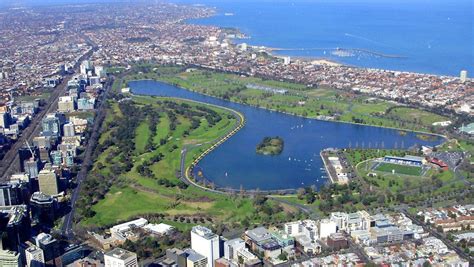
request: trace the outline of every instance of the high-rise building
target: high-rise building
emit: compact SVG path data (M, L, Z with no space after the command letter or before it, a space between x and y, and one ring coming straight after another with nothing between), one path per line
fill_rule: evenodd
M47 136L61 136L61 123L59 118L54 113L50 113L45 116L42 121L42 135Z
M84 61L80 64L80 73L84 75L86 75L89 70L91 69L91 65L89 61L86 60Z
M35 192L31 197L30 201L30 205L32 220L37 223L44 225L53 225L55 218L55 214L56 204L52 196L45 194L41 192Z
M106 73L103 66L94 66L94 69L95 75L100 76L98 77L102 78L106 76Z
M16 205L18 206L6 207L0 207L0 233L4 233L0 237L0 249L5 249L18 252L20 247L21 243L25 242L30 236L30 221L28 211L26 205Z
M67 167L71 167L75 165L74 164L75 152L72 150L67 150L62 156L64 165Z
M9 112L0 112L0 128L7 128L9 127L11 123L11 119L10 114Z
M209 266L208 258L205 256L198 253L192 249L187 249L185 250L186 260L186 266L189 267L204 267Z
M466 82L467 78L467 72L466 70L462 70L460 73L460 79L462 83Z
M206 257L207 257L207 267L214 267L214 261L220 257L220 240L219 236L215 234L209 229L203 226L194 226L191 231L191 248L198 253Z
M31 158L25 161L24 162L24 170L30 177L31 178L37 178L39 174L40 164L40 163L39 159L38 159Z
M44 169L40 171L38 176L39 188L40 191L47 195L51 195L53 196L59 194L59 183L57 174L52 170Z
M104 254L104 257L105 267L138 267L137 255L134 253L120 248L116 248L109 252Z
M0 250L0 266L5 267L22 267L21 259L20 258L20 254L16 252L12 251L4 250Z
M27 267L44 267L45 263L44 254L42 249L35 245L30 243L25 249L24 251L25 259L25 263Z
M39 148L40 149L45 148L50 149L52 144L51 143L51 137L49 136L36 136L38 137L34 137L33 142L34 146Z
M31 151L29 147L22 147L18 150L19 160L20 170L21 172L25 172L25 161L30 160L33 156L34 153L36 158L39 154L38 148L36 147L31 147ZM30 152L33 151L33 154Z
M78 99L78 109L81 110L90 110L94 109L95 103L95 98L82 98Z
M89 77L89 84L92 86L98 84L100 84L100 77L96 76L91 76L93 77Z
M76 106L74 97L70 96L61 96L63 97L59 97L58 106L58 111L61 112L71 112L75 110L76 109L75 106Z
M58 166L62 164L62 153L60 151L54 150L50 152L50 157L53 165L54 165Z
M36 246L43 250L44 258L45 263L49 263L53 261L54 261L55 258L60 256L59 244L57 240L52 237L51 235L43 233L42 233L35 237Z
M64 124L63 128L64 136L66 137L70 137L75 136L75 127L73 123L69 122L70 123Z
M7 183L0 184L0 206L10 206L17 205L26 204L26 198L28 194L27 184L22 181L11 181Z

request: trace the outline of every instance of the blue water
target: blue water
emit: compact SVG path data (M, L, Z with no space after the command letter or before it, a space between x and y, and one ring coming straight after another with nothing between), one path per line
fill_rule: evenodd
M214 182L217 186L222 187L253 189L270 190L296 188L313 185L320 186L327 182L327 178L321 178L326 175L320 169L324 167L319 154L322 149L330 147L341 148L358 145L368 147L370 142L373 148L376 143L380 146L383 141L385 148L390 148L395 146L407 148L413 144L434 145L441 143L441 138L435 141L423 141L418 139L414 133L409 133L404 136L399 135L398 130L308 119L235 103L196 93L167 84L153 81L135 81L128 84L135 94L159 96L179 97L226 107L239 111L246 117L246 126L220 146L205 157L199 164L197 169L202 170L206 178ZM266 136L281 136L284 140L284 150L279 156L264 156L255 153L255 146Z
M190 21L194 23L227 27L235 27L252 37L243 41L255 45L283 48L318 48L318 50L294 51L285 51L279 52L287 55L296 56L321 57L356 66L458 76L461 69L465 69L474 74L474 19L473 0L444 1L440 0L359 0L271 1L259 0L253 1L173 0L180 3L200 3L218 8L218 15L210 18ZM389 58L379 57L369 53L357 52L349 57L331 55L335 48L354 49L363 49L385 54L402 56L404 58ZM224 16L226 12L234 13L234 16Z

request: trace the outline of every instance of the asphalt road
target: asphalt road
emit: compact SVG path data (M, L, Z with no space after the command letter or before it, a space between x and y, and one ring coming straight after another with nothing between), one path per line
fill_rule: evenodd
M100 99L100 103L97 111L97 115L95 119L93 128L92 133L88 141L86 146L84 159L79 172L76 177L76 182L77 186L73 189L70 200L70 211L64 216L63 221L61 228L62 233L68 238L72 238L74 234L72 228L74 222L75 206L76 202L78 199L82 182L83 182L86 177L90 167L92 166L93 160L92 158L94 149L97 144L98 140L100 136L100 127L101 127L106 114L106 105L105 103L111 88L114 79L112 78L107 81L105 88L105 92L101 95Z

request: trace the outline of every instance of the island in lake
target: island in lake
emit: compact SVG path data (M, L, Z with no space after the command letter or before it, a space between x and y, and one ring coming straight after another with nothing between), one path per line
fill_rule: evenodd
M264 137L262 141L256 146L256 153L266 155L278 155L283 151L284 143L283 139L281 137L277 136L275 137Z

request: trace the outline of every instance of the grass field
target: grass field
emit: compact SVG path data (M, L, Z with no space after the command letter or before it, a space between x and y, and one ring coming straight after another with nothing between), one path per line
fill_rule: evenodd
M236 75L202 70L185 71L185 69L174 67L155 67L153 72L150 66L139 68L140 74L131 74L124 80L149 79L158 80L174 84L187 89L237 102L311 118L322 116L330 116L339 121L353 122L371 125L423 131L434 131L438 129L432 126L432 122L449 120L448 118L423 110L406 107L398 107L396 103L352 93L328 88L315 88L289 82L271 80L254 77L244 77ZM254 84L288 90L287 94L274 94L259 90L247 88L248 84Z
M132 98L135 105L141 107L151 107L158 112L159 120L153 133L150 129L150 117L136 118L141 120L134 132L135 136L134 144L135 149L132 153L133 168L120 176L120 182L112 185L104 197L91 207L94 213L92 217L83 218L80 225L87 226L102 226L133 218L140 215L158 213L166 215L165 220L182 230L188 229L194 223L184 223L175 219L181 217L190 218L204 216L209 216L219 222L230 224L239 224L246 219L249 223L261 221L262 217L269 221L286 218L289 207L284 211L278 211L271 215L260 213L257 209L250 198L233 197L209 193L193 187L181 188L175 185L180 181L177 175L180 165L180 156L181 150L184 146L188 146L187 165L200 153L209 147L213 141L226 133L235 126L236 120L229 111L207 106L222 118L212 126L204 117L193 117L176 111L171 104L164 105L164 101L168 101L180 107L184 104L191 106L188 110L196 113L198 106L205 106L196 103L168 98L161 98L137 96ZM115 165L120 164L121 157L116 146L108 146L96 159L92 172L97 172L106 177L110 176ZM119 110L117 102L112 101L110 107L99 142L103 144L112 137L117 126L110 127L118 118L123 116ZM150 165L151 175L142 175L138 167L160 154L164 155L161 160ZM153 143L154 149L150 150L145 149L149 142ZM198 120L198 126L192 129L192 120ZM269 200L267 205L276 206L275 202ZM170 118L170 114L176 115L175 122ZM163 184L163 179L169 181L170 185Z
M381 163L374 169L377 171L386 172L396 174L408 175L415 176L420 176L422 171L422 167L413 166L401 165L389 163Z

